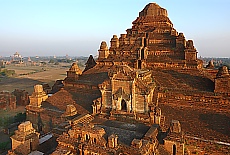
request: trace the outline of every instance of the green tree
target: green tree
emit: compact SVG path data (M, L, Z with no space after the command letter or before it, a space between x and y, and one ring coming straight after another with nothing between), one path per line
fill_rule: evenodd
M50 59L48 63L54 63L55 62L54 59Z
M15 74L15 70L13 70L3 69L0 73L2 76L7 76L8 77L16 75Z
M23 113L19 113L15 116L14 117L14 122L22 122L26 120L26 113L25 112Z
M8 142L4 142L0 143L0 150L4 150L9 149L9 145L10 141L6 141Z
M59 62L55 62L54 65L59 65Z

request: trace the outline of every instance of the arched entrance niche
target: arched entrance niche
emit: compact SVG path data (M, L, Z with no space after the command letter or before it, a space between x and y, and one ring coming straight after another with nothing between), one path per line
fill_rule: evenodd
M121 105L121 110L123 111L127 111L127 104L125 100L123 99L122 98Z

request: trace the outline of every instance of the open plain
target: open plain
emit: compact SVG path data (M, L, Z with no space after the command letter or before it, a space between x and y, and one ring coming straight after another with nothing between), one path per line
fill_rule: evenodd
M58 80L63 80L66 76L66 71L69 69L65 67L72 65L68 63L61 63L63 64L52 66L53 65L41 66L23 66L7 65L5 69L11 70L15 70L16 75L12 77L2 78L1 77L0 82L1 88L0 86L0 91L7 91L11 92L15 90L16 89L21 89L26 91L30 94L31 94L33 90L33 86L37 84L48 83L51 87L57 79Z

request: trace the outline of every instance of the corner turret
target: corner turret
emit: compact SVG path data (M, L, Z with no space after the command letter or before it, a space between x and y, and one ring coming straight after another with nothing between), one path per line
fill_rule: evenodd
M230 94L230 77L229 72L227 66L223 66L221 67L220 67L215 79L215 88L214 92L217 93L219 93Z
M71 80L75 80L79 78L78 77L82 74L82 72L78 66L76 62L74 62L70 68L68 72L67 70L67 79Z
M99 51L98 49L99 55L98 59L106 59L108 57L109 53L108 47L105 41L102 41L100 47Z
M36 107L40 108L41 107L41 103L47 99L48 97L48 96L43 89L43 86L41 85L35 85L34 87L34 91L30 97L29 95L30 102L29 106Z

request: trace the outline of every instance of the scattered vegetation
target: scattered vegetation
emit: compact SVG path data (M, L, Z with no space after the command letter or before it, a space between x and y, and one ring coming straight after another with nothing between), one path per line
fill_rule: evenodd
M55 63L53 64L58 63L72 63L76 60L64 59L51 59L47 62L50 63Z
M11 149L9 147L10 141L6 141L8 142L4 142L0 143L0 150L4 150Z
M59 65L59 62L55 62L54 65Z
M48 63L55 63L56 61L54 59L50 59Z
M12 70L4 69L0 71L0 76L7 77L11 77L15 75L16 75L15 70Z
M7 126L12 123L13 123L13 118L11 117L3 116L5 117L0 117L0 126L4 126L3 127Z
M25 112L23 113L19 113L15 116L14 117L14 122L22 122L26 120L26 113Z
M26 120L26 113L25 112L23 113L18 113L17 115L13 116L8 116L0 117L0 126L6 127L7 126L13 123L22 122Z
M1 69L1 68L5 68L5 64L3 60L1 61L0 62L0 71Z

